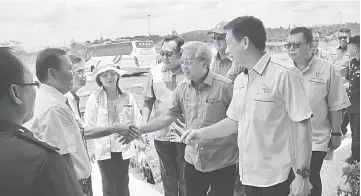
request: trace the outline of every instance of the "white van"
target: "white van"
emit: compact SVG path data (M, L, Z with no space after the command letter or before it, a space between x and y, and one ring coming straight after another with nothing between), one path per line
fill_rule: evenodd
M94 45L88 48L86 52L86 58L85 67L87 72L93 72L96 68L100 61L102 61L102 63L107 62L115 64L120 70L125 70L127 75L136 75L148 72L151 66L156 65L156 52L154 44L150 39L146 41L127 41L119 43L110 44Z

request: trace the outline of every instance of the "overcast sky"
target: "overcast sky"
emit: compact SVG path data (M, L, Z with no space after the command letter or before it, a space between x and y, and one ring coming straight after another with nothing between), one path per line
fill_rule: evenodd
M33 0L11 1L0 0L0 42L8 40L17 40L22 42L26 50L30 51L39 50L46 46L58 46L69 43L72 38L76 41L94 40L101 37L113 39L124 36L148 35L148 14L150 14L150 23L151 33L163 35L168 34L174 29L179 33L187 32L192 30L211 29L220 21L229 21L237 16L246 15L252 15L261 19L267 27L277 27L297 24L309 26L319 24L334 24L340 22L340 11L342 15L342 22L360 22L360 2L348 0L338 1L274 1L262 0L254 1L232 0L211 0L205 1L195 0L191 1L187 0L180 1L176 0L163 1L147 0L123 0L119 2L114 0L68 1L64 0L40 1Z

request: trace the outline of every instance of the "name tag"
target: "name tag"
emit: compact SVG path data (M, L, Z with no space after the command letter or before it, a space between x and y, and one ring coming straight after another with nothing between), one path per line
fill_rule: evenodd
M126 105L128 104L124 105L124 107L132 107L132 105Z

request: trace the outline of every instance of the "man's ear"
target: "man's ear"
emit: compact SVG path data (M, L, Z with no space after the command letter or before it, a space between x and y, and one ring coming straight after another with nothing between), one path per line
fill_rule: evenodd
M48 74L48 78L51 80L56 80L56 70L52 68L50 68L47 70Z
M245 37L243 38L244 42L243 40L244 43L243 44L244 50L247 50L249 46L250 42L250 41L248 37Z
M22 104L22 101L20 97L21 92L20 91L20 87L18 85L12 84L11 86L10 84L9 90L9 94L10 98L13 103L18 105Z

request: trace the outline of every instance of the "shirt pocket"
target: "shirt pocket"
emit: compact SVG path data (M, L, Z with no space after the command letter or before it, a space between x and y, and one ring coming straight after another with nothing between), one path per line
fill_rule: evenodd
M262 123L264 123L264 121L269 119L271 117L272 111L274 107L275 103L274 97L270 95L259 95L261 96L256 96L254 99L253 106L254 114L253 114L255 119L257 119L263 121Z
M320 98L324 98L327 94L327 83L323 81L310 79L309 82L309 90L308 95L311 101L312 100L315 100L310 98L313 98L317 97Z
M210 99L206 99L206 104L205 117L205 121L211 123L215 123L220 121L225 118L226 118L226 114L227 106L226 108L221 100L213 99L208 98Z
M328 110L327 100L326 97L328 93L328 90L327 83L322 81L314 80L310 79L309 82L309 87L308 94L309 104L310 104L313 115L312 121L318 121L318 122L322 121L327 118Z

